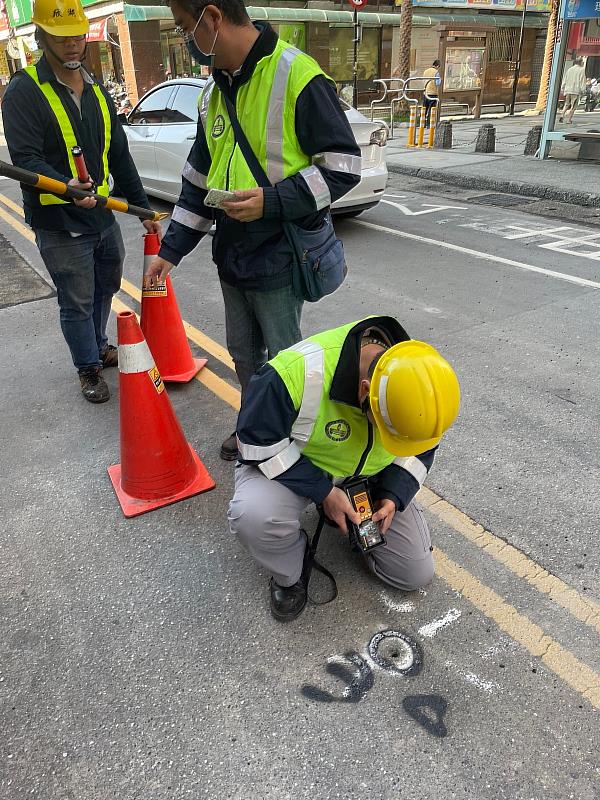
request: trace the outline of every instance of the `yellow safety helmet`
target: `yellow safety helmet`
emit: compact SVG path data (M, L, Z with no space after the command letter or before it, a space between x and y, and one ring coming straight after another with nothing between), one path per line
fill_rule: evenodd
M450 364L429 344L414 339L396 344L385 351L377 362L371 380L369 397L371 412L385 448L394 455L407 457L420 454L436 446L457 417L460 404L460 389L457 377Z
M89 33L89 22L85 14L80 0L35 0L32 21L38 27L50 34L56 36L79 36Z

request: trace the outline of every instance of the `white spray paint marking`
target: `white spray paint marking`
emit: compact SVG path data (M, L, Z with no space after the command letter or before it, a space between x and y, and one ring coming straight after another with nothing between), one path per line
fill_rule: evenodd
M421 203L422 210L416 211L409 209L406 205L386 200L381 200L381 203L392 206L399 210L406 216L417 216L435 213L446 210L466 210L467 207L460 206L435 204Z
M421 627L418 632L421 635L428 638L433 638L441 628L445 627L460 618L462 612L457 609L450 609L443 618L433 621Z
M387 595L386 591L381 591L379 594L379 598L389 611L392 611L400 613L411 613L415 608L415 604L409 601L401 602L397 602Z
M519 269L536 273L588 288L600 289L600 282L595 281L539 267L514 260L501 257L493 254L475 250L448 242L445 242L379 225L361 220L353 220L355 224L392 235L458 252L506 266L511 266Z
M484 680L474 673L462 669L452 662L450 661L445 661L445 666L451 669L468 683L490 694L494 692L494 690L501 690L501 687L497 684L491 681Z

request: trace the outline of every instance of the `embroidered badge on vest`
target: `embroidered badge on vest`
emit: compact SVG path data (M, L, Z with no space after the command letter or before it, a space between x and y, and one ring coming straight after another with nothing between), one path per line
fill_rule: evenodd
M349 423L345 420L341 419L337 419L328 423L325 427L325 432L328 438L335 442L343 442L349 438L351 431Z
M215 119L212 130L212 138L219 138L223 133L225 129L225 121L223 115L219 114Z

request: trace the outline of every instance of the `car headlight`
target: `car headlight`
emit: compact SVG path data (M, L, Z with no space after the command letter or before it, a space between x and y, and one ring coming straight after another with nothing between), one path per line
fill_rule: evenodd
M383 125L371 133L370 140L370 145L376 145L382 147L387 144L388 136L388 131L387 126Z

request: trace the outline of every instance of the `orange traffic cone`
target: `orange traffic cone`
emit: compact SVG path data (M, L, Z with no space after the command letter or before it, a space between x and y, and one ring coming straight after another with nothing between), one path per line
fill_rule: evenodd
M141 328L155 360L163 380L167 382L188 382L207 364L207 358L193 358L185 332L171 280L168 276L165 283L147 287L144 282L142 292L141 315ZM144 276L152 258L159 253L160 243L158 235L150 233L144 236Z
M198 456L188 443L174 412L164 385L134 313L129 311L117 314L119 353L120 425L120 441L121 463L107 469L125 517L132 517L214 488L215 484Z

